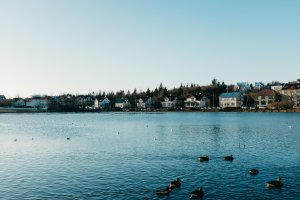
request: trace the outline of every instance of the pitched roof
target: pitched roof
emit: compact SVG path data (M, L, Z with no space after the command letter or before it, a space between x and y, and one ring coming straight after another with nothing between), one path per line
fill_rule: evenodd
M254 94L254 95L259 96L274 96L278 93L276 91L268 89L264 89L260 91Z
M128 101L128 99L126 98L117 98L115 102L116 103L127 103Z
M239 98L242 94L239 92L233 92L231 93L223 93L218 97L223 98L231 98L238 97Z
M300 89L300 83L288 83L284 85L282 89L283 90L287 90Z

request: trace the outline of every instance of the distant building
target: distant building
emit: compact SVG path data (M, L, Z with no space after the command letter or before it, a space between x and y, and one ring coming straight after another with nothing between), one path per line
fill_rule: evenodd
M295 108L298 108L300 105L300 81L296 81L298 82L293 82L285 84L281 90L279 92L283 95L287 97L292 102L293 102Z
M100 97L96 98L98 99L98 105L100 110L102 110L106 111L110 110L110 105L111 103L109 99L105 96L106 97Z
M233 92L231 93L222 93L219 97L219 106L222 108L226 108L228 107L233 108L242 107L243 105L243 100L244 98L241 92Z
M193 95L190 95L184 102L184 107L187 108L200 108L200 101L196 99L197 98Z
M45 96L41 97L43 96L34 96L31 98L27 98L25 99L26 105L25 105L26 107L42 109L48 109L48 105L49 101L47 97Z
M4 95L0 95L0 101L6 100L6 97Z
M265 85L261 82L255 82L254 87L254 89L259 90L265 87Z
M200 109L202 109L208 107L209 103L209 99L204 95L200 95L202 94L198 95L190 95L184 102L184 104L185 108Z
M277 91L278 92L282 90L283 86L284 85L273 85L269 87L272 89L271 90Z
M98 107L98 100L94 97L91 95L77 95L75 99L75 103L76 107L83 109L97 109Z
M154 103L151 97L141 97L138 101L136 106L138 107L135 107L139 110L152 110L154 106Z
M117 100L116 98L115 104L115 108L125 110L123 109L128 109L132 106L131 105L128 99L126 98L118 98Z
M15 107L25 107L26 105L26 101L24 99L20 98L14 98L12 102L12 106Z
M176 108L177 106L178 101L177 97L171 96L167 97L165 97L163 102L161 102L162 106L163 109L167 109L167 110L171 109L171 110Z
M250 84L247 82L238 82L237 84L239 92L240 91L246 91L251 90Z
M253 96L256 103L256 107L260 108L264 108L268 107L270 103L273 103L279 100L279 93L276 92L276 91L268 89L264 89L254 94Z

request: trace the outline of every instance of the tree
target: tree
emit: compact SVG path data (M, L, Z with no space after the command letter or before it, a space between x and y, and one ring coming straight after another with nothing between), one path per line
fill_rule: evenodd
M217 81L218 82L216 78L213 78L212 83L212 85L217 85Z

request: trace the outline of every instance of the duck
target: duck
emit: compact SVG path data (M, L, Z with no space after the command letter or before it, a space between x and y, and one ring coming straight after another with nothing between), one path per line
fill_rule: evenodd
M232 155L228 156L226 156L225 155L224 160L228 161L232 161L234 159Z
M169 195L171 191L171 189L168 185L165 189L160 189L155 191L157 192L154 192L158 195Z
M190 193L190 198L202 198L204 196L204 192L201 186L199 189L195 190Z
M202 161L209 161L209 157L207 156L201 156L197 158L199 159L197 160Z
M250 175L256 175L260 172L258 170L253 168L254 169L250 169L249 171Z
M65 139L70 140L70 138L68 137Z
M282 184L280 176L277 180L270 181L266 183L266 187L269 188L281 188L283 184Z
M178 188L181 186L181 183L179 178L177 178L177 179L173 181L169 184L169 188L171 189Z

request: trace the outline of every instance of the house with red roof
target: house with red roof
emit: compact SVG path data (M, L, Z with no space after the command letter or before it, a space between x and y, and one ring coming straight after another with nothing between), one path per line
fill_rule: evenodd
M264 89L254 94L253 93L253 97L256 103L256 107L261 108L265 108L269 106L269 104L277 102L280 100L280 94L277 92L273 90L269 89Z
M281 90L279 92L283 95L287 97L288 97L289 101L292 101L294 105L294 108L299 108L300 104L300 81L298 78L298 81L294 82L292 82L285 84Z

